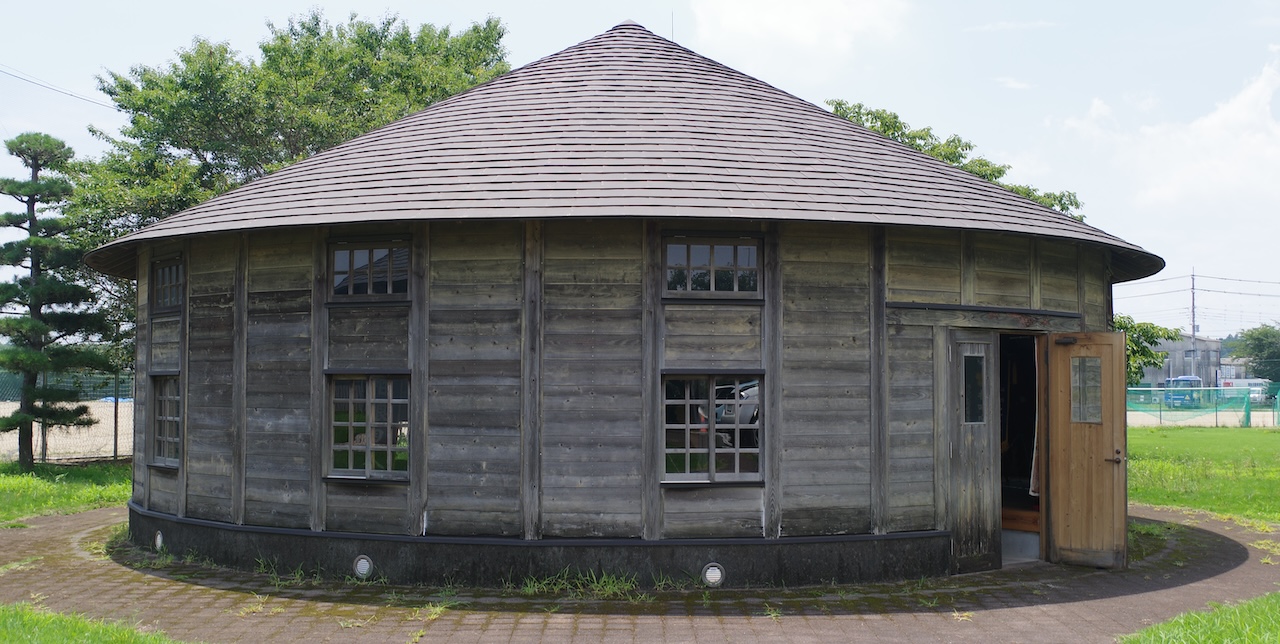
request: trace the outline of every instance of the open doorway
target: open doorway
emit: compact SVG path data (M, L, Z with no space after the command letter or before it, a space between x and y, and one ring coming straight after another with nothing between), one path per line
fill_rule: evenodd
M999 342L1000 390L1000 473L1003 564L1008 564L1041 559L1041 528L1042 524L1038 448L1040 437L1038 432L1039 414L1037 355L1036 349L1037 335L1001 334Z

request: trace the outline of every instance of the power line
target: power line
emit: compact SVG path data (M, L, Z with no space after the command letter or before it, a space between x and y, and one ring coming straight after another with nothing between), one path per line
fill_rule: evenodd
M1187 289L1177 289L1173 290L1151 293L1137 294L1122 296L1117 296L1112 298L1117 300L1122 299L1128 299L1161 295L1172 294L1180 294L1186 292ZM1204 290L1203 288L1198 290Z
M114 105L101 102L75 93L71 91L56 86L36 78L7 65L0 64L0 66L12 71L7 71L4 69L0 69L0 73L11 77L66 96L89 103L117 111L120 111L118 107Z
M1170 281L1180 279L1186 279L1190 275L1178 275L1180 276L1175 276L1158 279L1146 280L1141 280L1116 284L1116 286L1138 286Z

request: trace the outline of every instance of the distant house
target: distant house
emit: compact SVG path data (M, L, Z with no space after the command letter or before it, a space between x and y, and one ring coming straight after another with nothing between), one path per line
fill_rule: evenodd
M394 581L454 580L486 583L578 569L677 577L702 573L731 585L919 577L1000 567L1004 528L1028 536L1033 557L1117 568L1125 563L1124 342L1110 327L1113 283L1154 275L1164 261L1136 246L896 143L626 22L598 36L99 248L85 260L99 271L137 279L139 299L134 494L129 506L133 539L244 566L266 557L285 567L382 574Z

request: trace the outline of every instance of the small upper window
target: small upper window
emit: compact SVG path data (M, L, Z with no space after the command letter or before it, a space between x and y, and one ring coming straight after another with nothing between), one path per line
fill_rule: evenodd
M398 241L364 244L339 244L332 249L332 283L334 296L384 296L407 295L409 286L409 263L410 253L407 243Z
M760 242L752 239L721 240L690 238L669 238L665 245L666 261L666 289L667 293L694 294L704 293L754 298L760 297Z
M179 309L184 303L185 285L183 265L180 258L172 258L153 263L151 272L152 296L151 302L153 311L165 311Z

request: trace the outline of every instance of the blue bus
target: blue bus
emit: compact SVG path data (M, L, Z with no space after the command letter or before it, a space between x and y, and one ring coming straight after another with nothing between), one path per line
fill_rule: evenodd
M1203 385L1202 379L1196 376L1181 376L1165 379L1164 404L1168 407L1199 407L1201 403L1202 389Z

